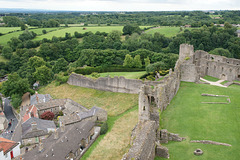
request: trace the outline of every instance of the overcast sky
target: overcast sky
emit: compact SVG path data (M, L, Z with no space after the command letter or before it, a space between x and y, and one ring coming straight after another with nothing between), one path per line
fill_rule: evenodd
M13 8L36 9L57 10L84 11L163 11L186 10L240 10L240 0L0 0L0 8Z

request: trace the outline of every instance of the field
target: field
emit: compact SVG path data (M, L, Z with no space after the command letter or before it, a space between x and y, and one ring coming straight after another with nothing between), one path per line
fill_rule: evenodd
M138 95L132 94L115 93L111 92L101 91L64 84L56 87L53 83L40 89L38 93L45 94L50 94L54 98L69 98L75 101L88 108L90 108L95 105L104 109L108 112L108 118L107 122L109 127L108 132L104 135L100 135L99 137L81 159L87 160L104 159L121 159L123 155L129 148L130 139L132 130L136 124L138 119Z
M161 26L161 27L153 29L152 29L145 31L145 33L150 34L154 34L155 32L159 32L161 34L165 35L167 37L172 37L179 33L180 31L180 27L175 27Z
M119 76L117 77L121 76L125 77L127 79L137 79L141 77L143 75L147 73L144 71L140 72L111 72L99 73L100 75L100 77L105 77L110 76L112 78L116 76ZM91 77L90 75L87 77Z
M16 31L18 32L9 33L5 35L1 36L0 37L0 45L7 45L7 42L11 40L12 37L18 37L21 33L22 35L23 31ZM42 34L42 30L44 30L44 29L48 32L59 29L57 28L38 28L36 29L32 29L28 30L31 31L35 32L37 35L41 35ZM8 28L13 28L11 27L10 27Z
M177 94L167 108L161 115L161 127L168 129L169 132L178 133L180 136L188 138L182 142L172 142L163 145L169 148L170 159L175 160L198 160L217 160L221 159L228 160L235 160L239 159L240 155L239 149L240 145L240 130L239 126L240 118L239 105L240 101L239 96L240 90L240 86L235 85L225 88L203 84L198 84L185 82L181 82L181 86ZM200 102L209 101L218 101L218 97L201 97L202 93L216 94L221 95L228 95L231 100L231 104L203 104ZM209 140L231 144L233 147L196 143L190 143L189 140ZM202 156L194 156L193 151L198 148L202 149L204 153ZM158 160L163 158L154 158ZM223 100L221 97L219 101Z
M0 33L5 34L9 32L20 30L21 30L20 27L0 27Z
M221 15L214 15L212 14L208 16L212 17L210 18L221 17L223 16Z
M43 35L36 37L35 40L40 40L44 38L50 39L54 36L59 37L64 37L65 35L65 33L71 33L69 34L74 35L75 30L76 31L80 33L83 33L91 31L91 32L96 33L97 31L101 32L105 32L108 33L114 30L117 30L122 31L123 27L124 26L106 26L102 27L96 26L98 27L71 27L65 28L61 30L56 31ZM84 31L83 28L86 28Z

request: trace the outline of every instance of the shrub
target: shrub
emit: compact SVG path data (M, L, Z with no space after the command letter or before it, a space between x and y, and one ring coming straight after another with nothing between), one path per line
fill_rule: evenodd
M106 134L108 130L108 126L107 122L104 122L101 127L100 134L101 135L105 134L105 132Z
M100 74L97 72L93 72L92 74L91 72L91 77L98 78L100 77Z
M60 110L58 115L61 116L63 116L63 114L62 110Z
M54 114L53 112L47 111L40 115L40 118L46 120L53 120L55 115Z

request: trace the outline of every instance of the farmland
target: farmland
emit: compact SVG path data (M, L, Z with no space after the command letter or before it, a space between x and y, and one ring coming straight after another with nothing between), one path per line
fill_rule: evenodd
M155 32L159 32L161 34L165 35L167 37L172 37L179 33L180 31L180 27L174 27L162 26L160 27L159 27L152 29L146 31L145 33L150 34L154 34Z
M10 33L0 36L0 45L7 45L7 42L11 40L12 37L17 37L25 31L18 31ZM45 31L49 32L59 29L57 28L35 28L37 29L33 28L35 29L31 29L28 31L32 31L34 32L38 35L41 35L42 34L42 30L47 30ZM20 28L18 27L2 27L5 28L9 28L10 31L11 29L12 28ZM0 34L1 32L1 26L0 28Z
M20 31L21 30L20 27L0 27L0 33L4 34L15 31L19 30Z

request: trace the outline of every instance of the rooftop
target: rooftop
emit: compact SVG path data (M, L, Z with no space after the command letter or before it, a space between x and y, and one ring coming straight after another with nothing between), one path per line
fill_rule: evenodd
M53 121L39 119L39 118L32 117L22 124L22 138L29 138L38 136L47 135L48 133L48 129L55 129L56 127ZM33 129L32 124L35 123L36 123L36 129Z
M3 138L0 137L0 151L3 151L4 153L5 154L12 150L12 149L18 145L18 143L7 139Z
M65 160L65 157L71 152L75 153L80 147L79 143L80 144L82 139L86 139L90 134L90 130L94 127L94 123L90 121L86 121L82 122L76 123L72 125L65 126L65 132L60 132L60 129L57 130L58 134L58 139L54 139L54 133L48 138L42 141L44 149L40 152L39 153L39 148L37 147L30 151L26 153L23 157L25 160L57 160Z
M40 103L44 103L50 101L52 99L50 95L51 94L41 94L35 93L37 94L32 95L30 99L30 104L32 105Z

